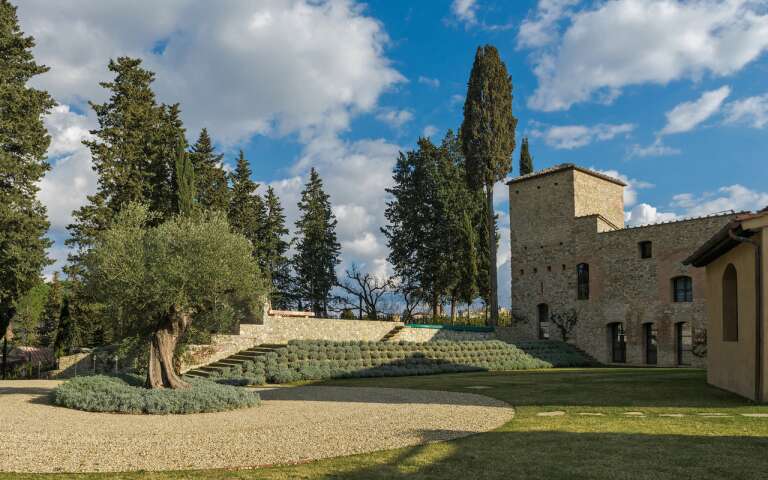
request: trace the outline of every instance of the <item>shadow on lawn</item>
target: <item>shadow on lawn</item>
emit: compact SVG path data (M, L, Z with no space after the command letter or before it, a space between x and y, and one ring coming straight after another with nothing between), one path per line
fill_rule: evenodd
M299 467L284 467L288 478L357 479L547 479L727 479L764 479L768 470L767 439L763 437L656 435L611 433L527 432L490 432L439 445L425 445L399 450L382 463L370 464L370 459L363 457L349 457L340 467L332 460L326 465L321 464L309 475ZM253 478L261 478L256 470Z

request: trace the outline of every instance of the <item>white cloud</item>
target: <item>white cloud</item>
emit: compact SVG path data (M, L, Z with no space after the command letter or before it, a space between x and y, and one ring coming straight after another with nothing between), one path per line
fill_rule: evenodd
M161 102L181 102L185 123L192 134L206 125L216 140L228 143L239 142L255 133L277 135L297 132L306 137L315 136L318 129L338 131L348 126L351 114L373 110L381 93L404 79L390 64L384 53L388 38L381 23L365 14L363 7L349 1L312 2L300 0L230 1L213 8L206 1L187 2L171 0L158 3L147 0L118 5L80 0L53 2L30 0L19 4L19 15L25 32L36 37L35 55L39 62L51 66L51 71L39 77L35 85L48 89L60 101L79 104L84 99L102 101L107 93L96 83L110 78L106 68L107 60L124 54L145 58L146 66L157 73L155 86ZM160 43L164 47L161 54L152 52Z
M664 135L687 132L693 129L707 119L720 110L721 105L730 94L731 90L729 86L724 86L718 89L705 92L696 100L679 104L670 111L666 113L667 122L664 128L660 131L660 135Z
M629 151L629 157L651 157L677 155L682 152L678 149L665 145L659 137L651 144L644 147L638 144L634 144Z
M478 6L475 0L454 0L451 5L451 11L457 19L469 26L477 24L477 19L476 14Z
M534 128L530 133L532 137L544 139L545 143L550 146L557 149L573 149L583 147L597 141L604 141L612 139L618 135L627 134L634 130L635 125L627 123L623 124L599 124L592 126L579 125L549 126L536 122L531 122Z
M630 211L625 213L625 222L629 225L635 226L670 221L674 220L678 218L676 214L672 212L660 212L657 208L645 203L641 203L634 206Z
M413 119L413 113L408 110L384 109L376 115L376 118L381 121L396 129L400 128Z
M725 107L725 115L726 113L725 123L730 124L746 124L754 128L762 128L768 124L768 93L762 95L754 96L728 103Z
M418 79L418 83L423 84L429 86L433 88L438 88L440 85L440 80L436 78L432 78L424 76L419 76Z
M621 180L627 185L623 191L623 198L625 207L633 206L637 202L638 190L645 189L649 189L654 187L654 184L641 180L630 178L626 175L621 173L616 170L602 170L592 167L591 170L593 170L604 175Z
M422 132L422 136L425 137L431 137L437 133L438 132L438 128L436 126L432 125L428 125L426 126L425 126Z
M542 47L551 44L557 40L559 34L558 29L558 23L564 19L567 15L569 8L577 4L579 0L540 0L538 4L535 12L531 12L527 18L523 21L518 32L517 43L517 48L531 48Z
M731 210L737 211L751 211L761 209L768 206L768 192L761 192L753 190L739 184L721 187L715 193L707 193L697 196L688 193L677 195L673 198L673 205L684 208L684 216L699 216Z
M547 16L542 28L526 27L518 39L519 46L539 46L534 52L535 72L540 84L528 104L533 108L548 111L565 110L575 103L598 99L605 102L615 99L626 86L652 84L664 85L678 79L698 79L705 75L726 76L737 72L760 56L768 47L768 17L762 1L740 0L715 1L711 0L615 0L601 2L574 12L564 8L552 10L551 19ZM569 24L552 43L551 38L560 22Z

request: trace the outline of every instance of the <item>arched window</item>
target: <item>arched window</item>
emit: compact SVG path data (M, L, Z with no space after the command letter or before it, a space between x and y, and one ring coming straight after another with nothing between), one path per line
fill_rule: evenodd
M646 364L653 365L657 364L657 353L658 349L657 340L657 330L653 322L643 324L645 347L645 356Z
M723 341L735 342L738 341L738 284L737 271L733 264L729 264L725 270L722 281L722 325Z
M682 366L691 364L692 340L692 330L690 324L686 322L680 322L675 324L676 334L676 348L677 364Z
M550 338L549 327L549 309L547 304L542 303L537 306L538 312L538 326L539 324L538 338L541 340L547 340Z
M589 299L589 265L586 263L581 263L577 265L577 299L582 300Z
M611 362L616 363L626 363L626 339L623 325L620 321L614 323L608 324L608 331L611 354Z
M673 302L692 302L693 300L692 278L688 276L679 276L672 279Z

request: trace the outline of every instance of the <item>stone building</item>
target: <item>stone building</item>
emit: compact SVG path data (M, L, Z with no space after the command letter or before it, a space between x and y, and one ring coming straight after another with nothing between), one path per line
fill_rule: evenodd
M733 218L733 213L634 227L625 227L623 193L626 184L619 180L572 164L563 164L508 181L510 199L512 324L506 335L519 339L561 338L561 329L557 327L575 313L577 320L568 335L569 340L603 363L670 366L683 365L704 366L706 358L705 276L703 270L683 265L682 260Z

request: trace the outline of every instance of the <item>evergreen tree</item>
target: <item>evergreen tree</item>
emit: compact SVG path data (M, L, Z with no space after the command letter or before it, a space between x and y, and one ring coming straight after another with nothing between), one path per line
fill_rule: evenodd
M69 298L65 296L62 302L61 309L59 316L59 323L56 331L56 335L53 347L56 358L69 354L70 350L78 343L77 338L77 332L75 323L71 315Z
M252 173L248 162L241 149L237 162L235 170L231 177L232 189L230 195L230 202L228 212L228 219L231 226L234 231L243 235L250 240L253 246L254 257L257 256L261 248L261 231L264 224L265 215L263 202L257 192L258 186L251 178Z
M216 154L210 136L205 128L201 130L197 141L190 152L190 156L195 174L197 201L200 206L206 209L212 209L227 212L229 205L229 191L227 175L222 166L223 155Z
M190 159L181 140L177 148L176 157L175 170L178 210L181 215L189 215L193 212L195 197L195 173Z
M288 308L291 301L291 290L290 263L286 255L290 244L284 239L288 232L285 223L285 216L278 197L270 185L267 190L264 202L266 213L266 219L261 234L262 248L258 258L262 272L268 275L271 281L271 304L277 308Z
M515 130L517 121L512 112L512 82L505 65L501 60L495 47L487 45L478 48L470 76L464 110L464 119L461 129L461 142L467 164L468 181L473 188L483 188L486 195L488 222L487 236L488 240L490 265L489 272L490 302L490 324L495 325L498 321L498 305L496 259L495 217L493 207L493 189L495 182L503 180L511 170L511 156L515 146Z
M533 163L533 159L530 154L529 149L528 138L524 137L521 144L520 163L519 167L520 175L526 175L534 172Z
M35 40L21 32L15 8L6 0L0 0L0 115L0 334L3 338L2 355L2 377L6 375L7 344L17 301L39 282L42 268L50 262L45 253L51 242L44 236L49 225L45 208L37 199L38 183L49 168L45 155L50 142L41 118L53 107L54 102L48 93L26 86L31 79L47 71L47 67L37 64L32 55Z
M55 337L62 305L62 288L58 272L54 272L48 292L47 298L38 332L38 345L45 347L52 347Z
M307 301L317 316L327 316L330 293L336 282L335 266L340 262L340 245L337 241L335 229L337 222L331 208L329 197L323 190L322 179L313 167L310 172L310 178L303 191L301 200L298 204L300 217L296 222L296 254L294 258L296 281L301 299Z
M101 82L101 86L111 91L111 97L103 104L91 104L100 126L91 132L95 139L83 142L90 149L94 168L98 178L98 191L88 199L88 203L74 212L74 223L68 227L70 234L67 244L75 248L73 263L77 264L81 253L89 248L98 232L106 228L117 213L129 202L147 203L161 218L170 216L177 211L175 176L174 171L178 138L185 138L178 105L158 105L151 87L155 74L141 67L141 60L120 56L116 61L110 60L108 70L116 75L113 82ZM72 278L77 276L77 267L68 272Z

